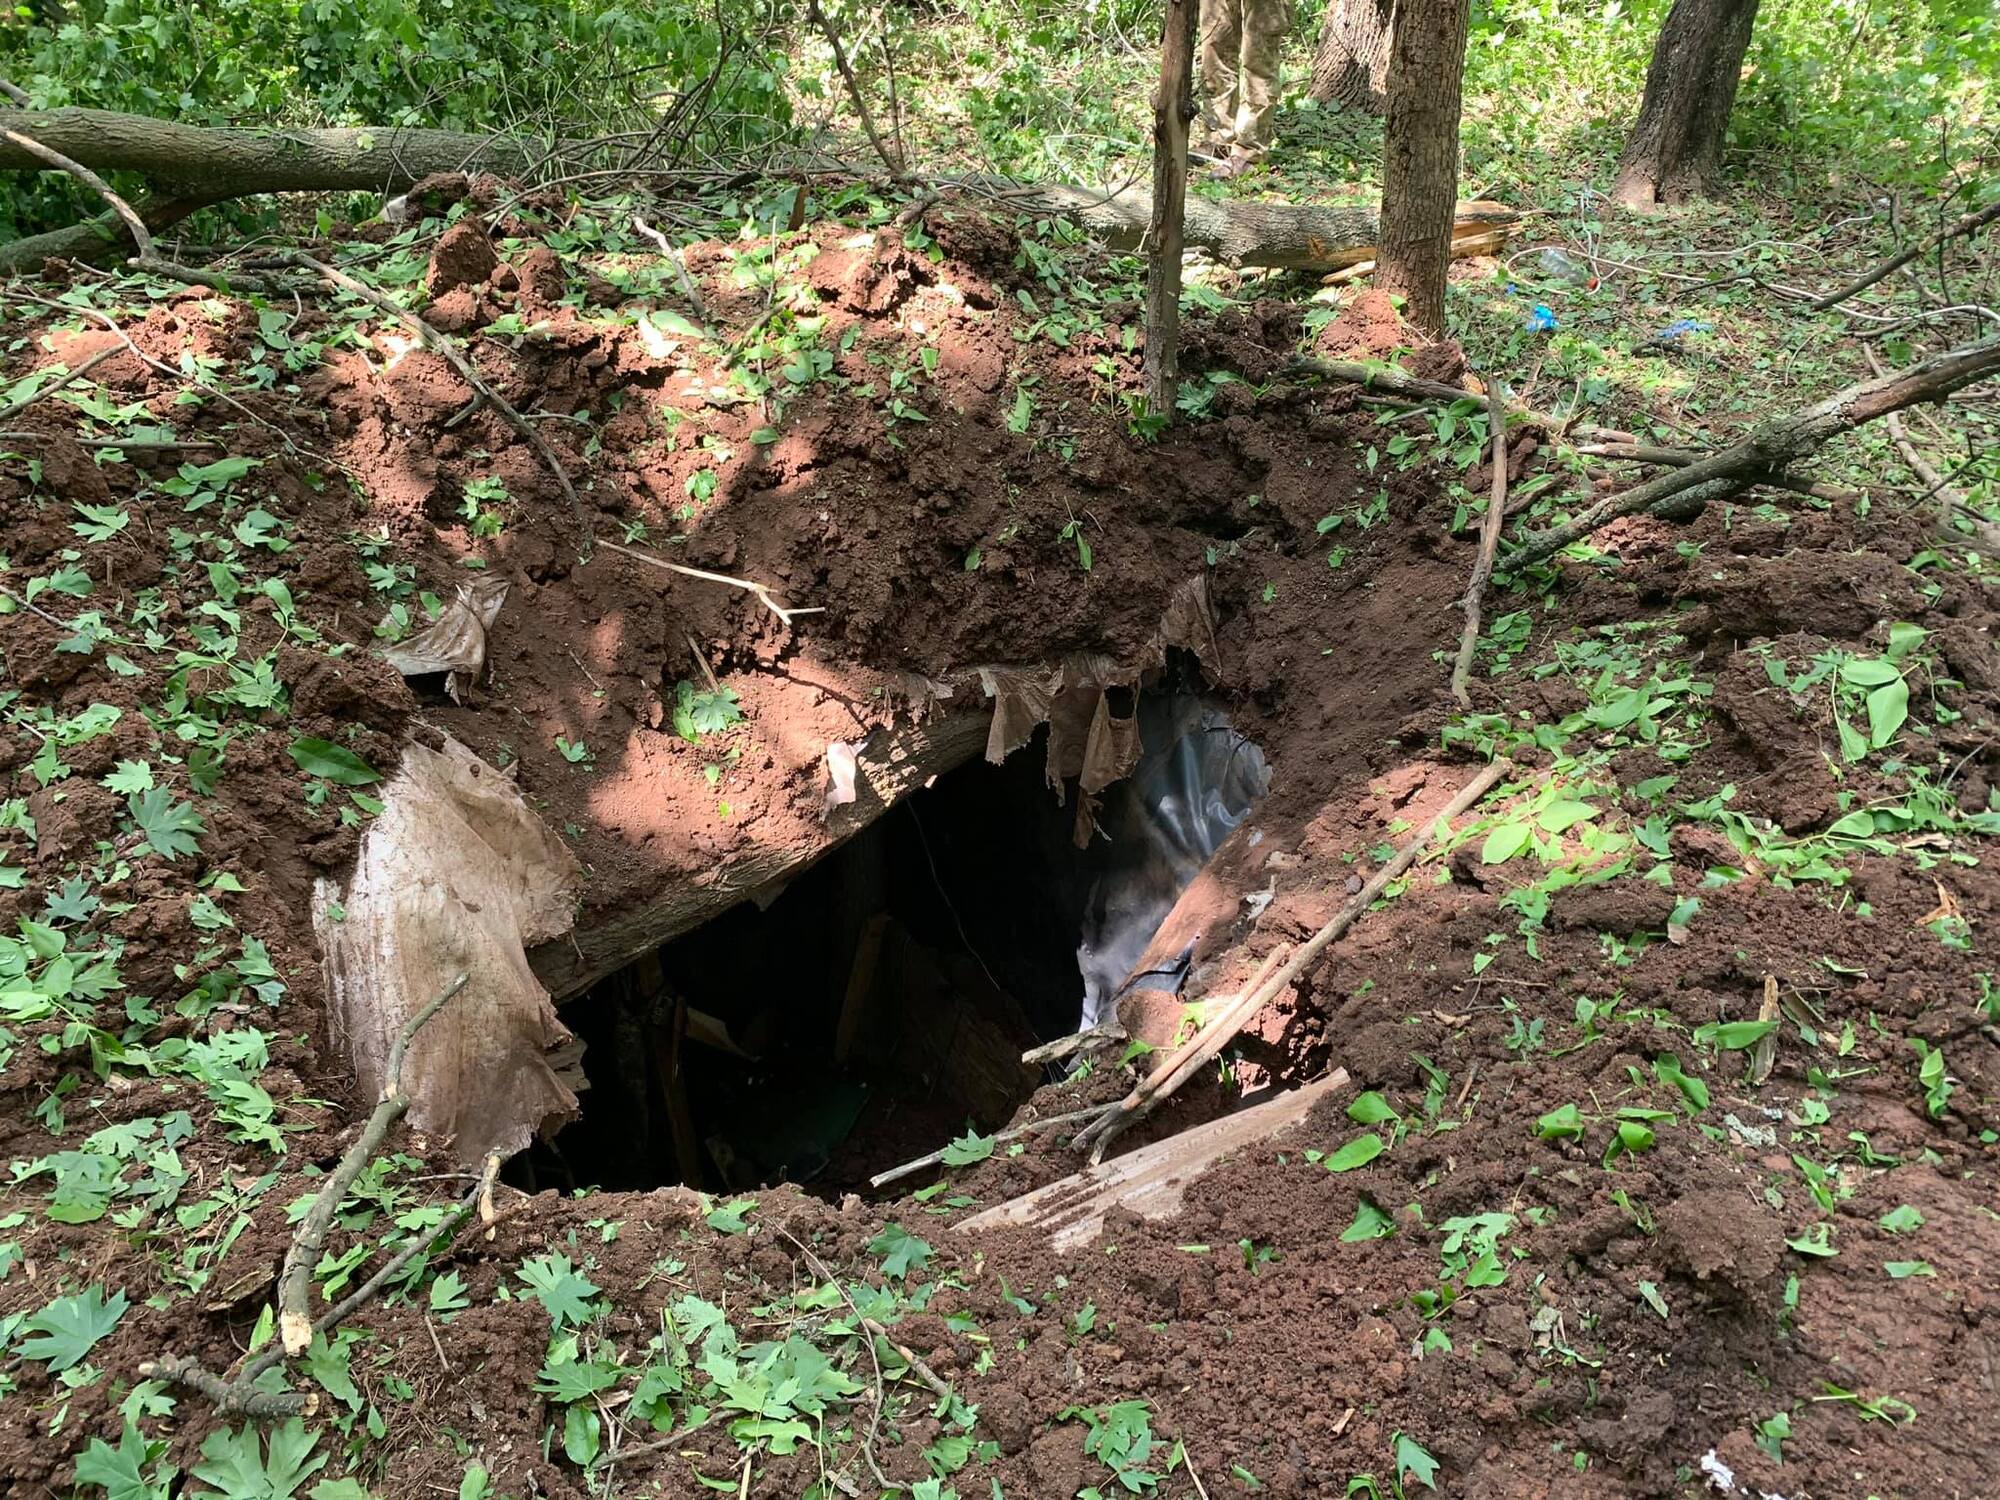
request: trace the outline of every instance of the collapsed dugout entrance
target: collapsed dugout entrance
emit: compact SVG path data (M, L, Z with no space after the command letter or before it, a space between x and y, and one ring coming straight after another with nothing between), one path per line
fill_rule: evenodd
M1105 791L1087 847L1074 845L1075 809L1051 796L1038 743L996 765L976 761L942 776L801 873L763 906L748 901L636 962L564 1007L563 1020L584 1044L581 1116L508 1166L519 1186L640 1190L674 1182L725 1193L784 1179L839 1193L970 1128L997 1129L1045 1078L1020 1053L1113 1014L1119 992L1175 899L1269 785L1264 757L1209 701L1183 692L1147 694L1114 710L1138 715L1144 754L1131 775ZM1145 975L1148 988L1172 988L1172 973Z

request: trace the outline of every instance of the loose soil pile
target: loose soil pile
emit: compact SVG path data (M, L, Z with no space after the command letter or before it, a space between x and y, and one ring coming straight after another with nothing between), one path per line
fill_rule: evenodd
M560 1252L613 1304L597 1334L639 1349L688 1295L753 1320L831 1267L865 1285L929 1283L892 1332L978 1413L958 1493L1066 1497L1117 1483L1079 1410L1146 1402L1159 1492L1339 1496L1363 1473L1390 1494L1404 1434L1437 1459L1436 1489L1462 1497L1695 1495L1722 1466L1743 1494L1928 1497L1982 1494L1996 1392L2000 1068L1986 937L2000 894L1975 820L1988 812L2000 693L1991 587L1924 552L1921 525L1896 511L1718 509L1686 528L1628 520L1543 584L1492 598L1471 715L1444 694L1484 477L1436 463L1397 469L1382 420L1353 393L1275 383L1303 331L1297 308L1264 302L1197 317L1185 343L1210 409L1147 442L1117 398L1138 386L1138 306L1095 302L1073 265L966 208L934 210L922 234L835 225L688 251L699 306L629 255L583 252L549 205L500 211L487 199L428 247L431 321L460 338L578 477L594 535L765 584L806 615L788 627L742 591L660 573L584 538L535 453L438 359L380 322L189 292L125 305L131 351L96 367L96 421L127 403L209 449L81 448L76 405L45 399L16 420L40 435L0 475L12 611L0 626L8 689L0 918L116 947L122 987L78 1011L15 1005L1 1034L0 1123L17 1176L0 1233L0 1315L27 1315L86 1284L121 1289L132 1305L71 1376L17 1358L0 1404L0 1468L15 1491L64 1490L89 1439L117 1443L141 1362L169 1349L226 1370L252 1337L302 1200L365 1109L325 1024L307 892L351 859L365 809L303 776L287 746L325 738L386 772L405 736L452 735L510 774L586 869L582 931L740 860L822 845L825 747L939 709L936 688L972 666L1139 656L1177 587L1207 576L1224 700L1276 770L1270 796L1222 866L1196 960L1216 982L1312 931L1498 747L1522 764L1502 803L1358 926L1153 1134L1214 1114L1245 1084L1302 1082L1338 1064L1384 1108L1325 1107L1303 1129L1211 1170L1168 1224L1118 1217L1091 1249L1063 1258L1023 1231L960 1237L949 1221L1075 1169L1055 1141L949 1173L948 1195L836 1204L777 1188L734 1222L683 1191L500 1198L501 1222L433 1258L461 1293L376 1304L342 1383L315 1367L357 1478L385 1496L456 1490L471 1455L505 1494L589 1494L543 1370L551 1328L523 1290L523 1260ZM454 702L375 656L384 610L450 594L475 564L510 582L483 679ZM877 1417L865 1358L845 1439L848 1494L951 1473L925 1400ZM336 1258L457 1194L444 1144L404 1138L409 1182L380 1177L327 1244ZM1902 740L1844 759L1835 662L1897 654L1914 706ZM745 1451L719 1422L615 1468L617 1494L736 1489ZM95 1214L51 1214L52 1157L127 1125L131 1169ZM130 823L131 760L199 812L199 848L170 861ZM217 1425L198 1394L138 1408L184 1471ZM825 1482L814 1443L758 1449L748 1493L799 1496ZM679 684L737 693L744 724L693 742L673 730ZM54 322L10 373L118 346L118 334ZM1125 1091L1115 1055L1031 1102L1044 1115ZM248 1031L267 1053L228 1075L181 1065ZM902 1276L881 1269L887 1224L930 1242ZM1757 1021L1771 992L1780 1006L1763 1049L1709 1028ZM1367 310L1321 336L1340 352L1381 337ZM1324 1161L1369 1133L1389 1149L1345 1172ZM186 472L226 456L258 461L231 479ZM788 396L778 420L732 368ZM131 518L99 541L79 529L112 508ZM113 641L74 647L86 612Z

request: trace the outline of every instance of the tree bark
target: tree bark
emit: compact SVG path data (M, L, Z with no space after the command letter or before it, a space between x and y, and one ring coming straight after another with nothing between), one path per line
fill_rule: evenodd
M1389 52L1394 20L1395 0L1328 0L1308 86L1308 96L1319 102L1376 115L1385 113Z
M1196 14L1194 0L1167 0L1163 31L1161 72L1154 100L1154 179L1148 229L1149 260L1145 320L1145 372L1149 414L1172 421L1178 382L1178 322L1188 158L1188 129L1193 116L1192 73Z
M1642 102L1619 163L1612 197L1622 205L1642 210L1714 194L1720 189L1723 147L1759 0L1675 0L1657 42L1647 75Z
M1458 166L1462 83L1469 22L1469 0L1401 0L1390 48L1377 285L1404 299L1404 317L1424 335L1439 339L1445 332L1444 300L1451 245Z

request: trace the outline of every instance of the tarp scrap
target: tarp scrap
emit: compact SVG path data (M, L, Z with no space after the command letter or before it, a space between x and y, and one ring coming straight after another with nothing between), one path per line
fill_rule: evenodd
M1113 708L1113 691L1135 693L1143 677L1165 665L1170 648L1191 651L1213 683L1222 676L1204 573L1181 584L1169 598L1158 628L1134 658L1121 660L1100 654L1080 653L1064 658L1055 669L988 666L977 669L984 693L995 702L985 758L996 764L1028 741L1043 722L1050 726L1045 776L1060 798L1066 781L1076 779L1086 802L1078 827L1078 844L1087 840L1092 822L1090 797L1131 773L1142 751L1135 710L1118 713Z
M406 1021L463 971L472 976L464 989L413 1040L402 1068L411 1128L449 1141L455 1155L469 1163L493 1151L508 1156L577 1112L576 1094L559 1072L572 1039L527 962L526 949L559 936L571 927L580 868L560 839L527 808L511 779L447 736L440 751L411 742L381 798L385 808L369 827L346 885L321 880L314 897L314 922L322 950L334 1038L348 1050L364 1099L380 1095L388 1051Z
M447 693L457 702L459 678L475 682L485 666L488 635L504 603L509 587L508 580L496 574L483 574L459 585L453 600L444 607L437 620L417 634L384 650L384 659L404 677L445 673Z

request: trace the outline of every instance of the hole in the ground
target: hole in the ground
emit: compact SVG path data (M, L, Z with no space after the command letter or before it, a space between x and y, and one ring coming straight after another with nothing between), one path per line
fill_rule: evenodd
M837 1194L966 1130L1000 1126L1044 1078L1019 1060L1023 1050L1109 1015L1121 985L1182 890L1269 784L1263 756L1214 706L1191 694L1144 693L1137 708L1145 753L1132 775L1106 790L1089 848L1074 848L1075 801L1058 806L1044 780L1045 734L997 767L979 760L940 778L802 872L764 909L747 902L635 963L564 1008L563 1019L585 1044L582 1117L508 1166L509 1179L525 1187L647 1188L680 1181L712 1191L744 1190L783 1178Z

